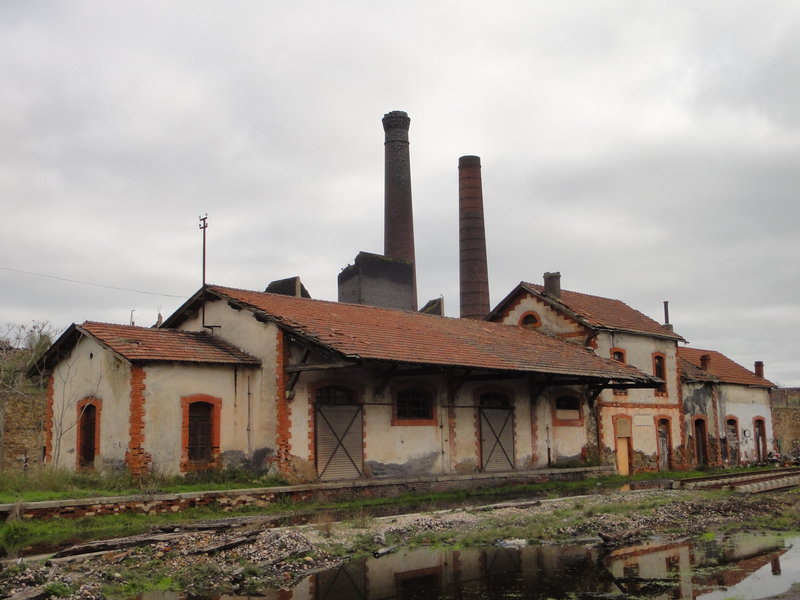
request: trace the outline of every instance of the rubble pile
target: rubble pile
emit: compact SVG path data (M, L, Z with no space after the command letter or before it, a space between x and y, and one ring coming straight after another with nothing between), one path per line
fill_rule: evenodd
M745 529L759 517L782 514L797 503L795 495L774 495L745 499L739 496L712 498L669 490L588 496L506 506L471 508L341 522L321 517L318 523L301 527L269 528L269 522L237 521L156 529L151 534L71 547L62 556L44 561L8 561L0 564L0 598L19 600L44 600L55 595L70 600L102 600L105 589L115 589L117 597L138 595L135 590L158 583L161 589L179 589L188 595L253 595L267 588L290 587L308 574L337 565L355 552L370 553L377 557L396 551L405 545L443 538L439 534L446 531L446 541L456 542L479 530L509 537L500 541L520 548L533 540L508 533L530 531L530 523L540 523L547 531L547 539L569 538L615 546L633 543L654 535L671 538L690 536L718 529Z

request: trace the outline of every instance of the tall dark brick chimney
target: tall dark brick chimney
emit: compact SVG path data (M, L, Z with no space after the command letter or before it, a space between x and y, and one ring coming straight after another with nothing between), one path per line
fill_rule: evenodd
M409 136L410 119L405 111L393 111L384 115L382 121L385 134L385 188L384 255L389 258L399 259L410 261L414 267L412 296L413 300L413 310L417 308L416 292L415 257L410 167Z
M487 258L482 190L481 167L480 158L476 156L461 156L459 160L459 228L460 286L460 318L483 319L489 313L490 305Z

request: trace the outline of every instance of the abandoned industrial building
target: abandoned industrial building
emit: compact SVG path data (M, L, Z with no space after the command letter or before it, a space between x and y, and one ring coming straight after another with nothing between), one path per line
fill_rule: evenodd
M152 471L171 473L232 466L278 471L301 481L518 471L587 465L614 465L619 473L686 468L695 464L732 464L760 459L771 447L773 437L768 397L772 383L712 351L688 351L669 323L661 324L619 301L561 289L560 273L546 273L543 285L522 282L492 310L489 301L480 158L468 155L459 159L460 318L446 318L436 300L417 311L417 300L407 114L397 111L385 114L385 254L361 253L340 272L338 302L312 299L297 277L273 282L263 292L205 284L173 314L154 328L88 322L70 327L53 345L38 365L49 374L45 429L47 461L62 468L127 469L136 474Z

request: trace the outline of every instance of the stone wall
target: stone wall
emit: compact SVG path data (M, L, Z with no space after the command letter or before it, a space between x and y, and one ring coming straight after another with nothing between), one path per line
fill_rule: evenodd
M782 388L771 391L771 399L772 419L774 436L782 454L787 454L800 457L800 388Z
M45 391L33 388L22 393L1 393L0 398L0 471L7 469L22 469L28 466L41 464L43 443L42 424L45 399Z

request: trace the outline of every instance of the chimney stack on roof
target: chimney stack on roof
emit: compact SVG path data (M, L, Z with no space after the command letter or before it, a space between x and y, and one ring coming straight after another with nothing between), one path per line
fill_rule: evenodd
M405 111L392 111L384 115L382 121L385 134L385 207L384 230L384 254L387 258L400 259L415 263L412 199L411 190L409 135L410 119ZM416 279L414 266L413 291L413 309L416 310Z
M487 258L480 158L476 156L461 156L459 160L459 233L460 283L460 318L483 319L490 312L490 305Z
M560 280L561 276L560 272L546 272L544 275L544 284L545 292L554 297L560 299L561 297L561 285Z
M755 375L761 378L764 378L764 362L762 361L755 361L754 366L754 371Z
M710 366L710 362L711 358L709 354L705 354L700 356L700 368L705 371L708 371Z

